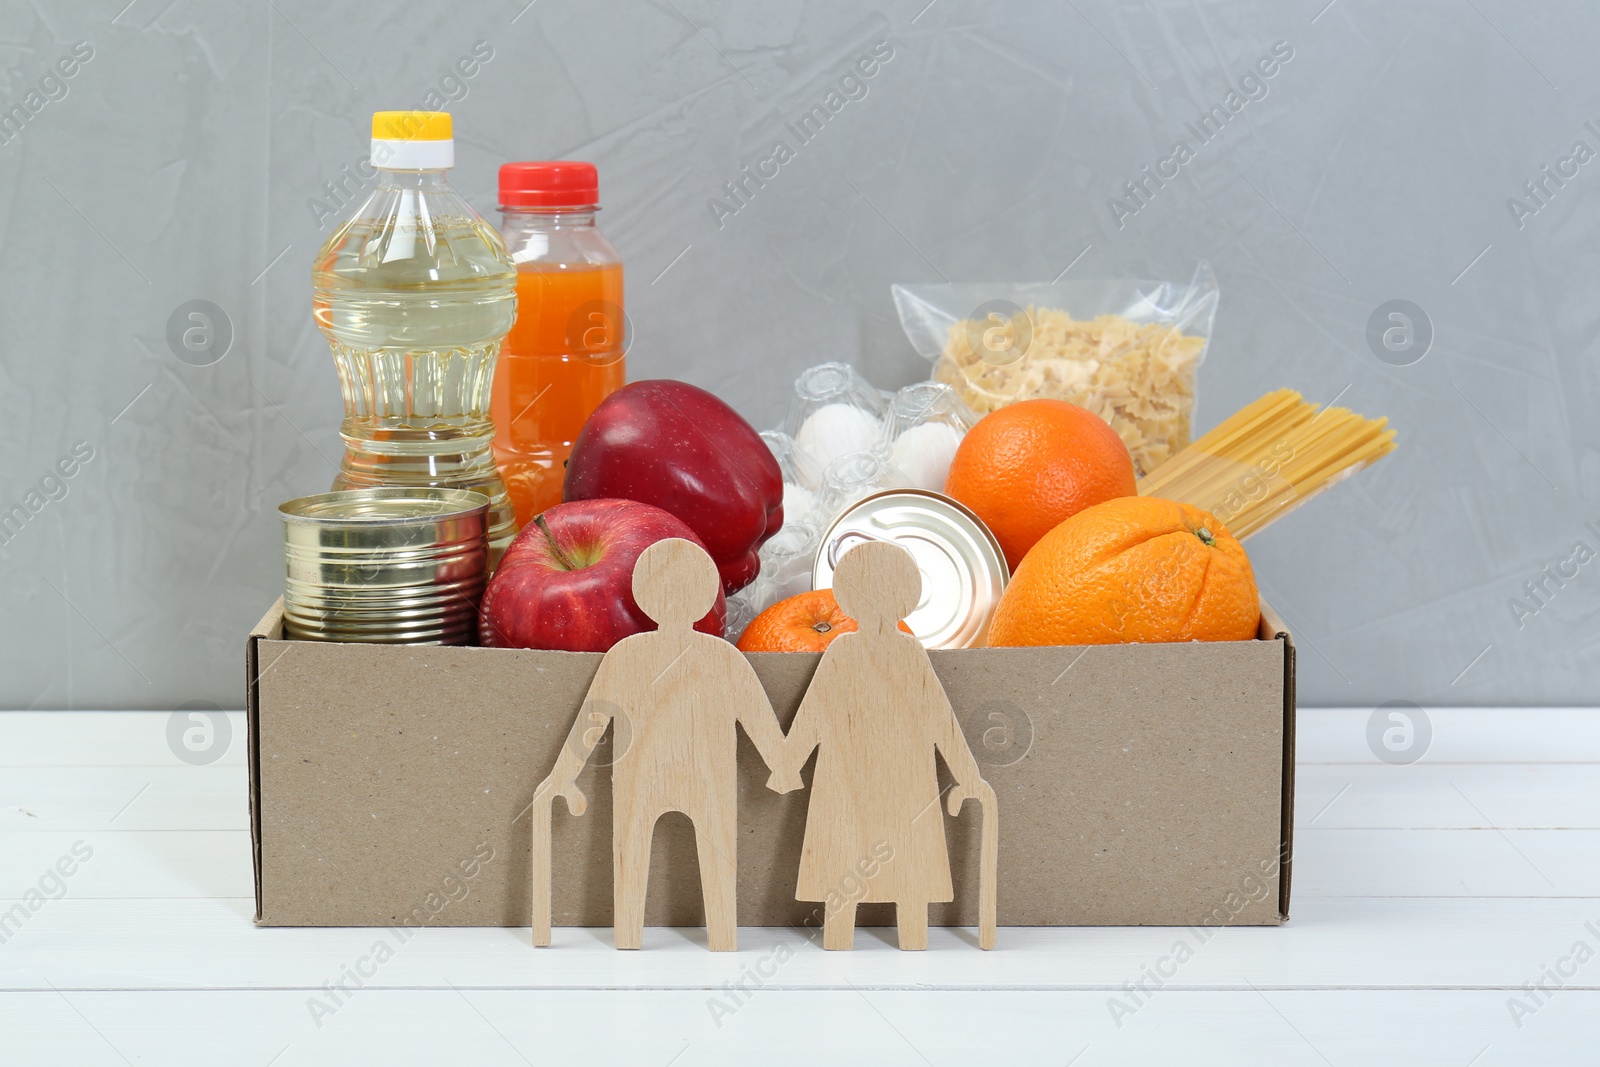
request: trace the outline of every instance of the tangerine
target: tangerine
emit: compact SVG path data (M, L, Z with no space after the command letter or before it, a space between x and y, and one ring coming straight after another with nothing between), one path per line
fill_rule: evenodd
M738 640L737 647L741 652L822 652L841 634L858 631L858 623L840 608L831 589L823 588L799 594L773 604L752 620ZM902 631L910 633L910 628L903 621L898 624Z

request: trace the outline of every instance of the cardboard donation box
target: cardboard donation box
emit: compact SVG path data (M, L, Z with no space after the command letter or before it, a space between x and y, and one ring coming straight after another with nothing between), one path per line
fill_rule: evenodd
M1294 759L1294 645L1282 622L1265 604L1257 641L932 651L932 664L999 808L998 919L1001 925L1274 925L1288 918ZM531 810L535 788L559 756L602 659L598 653L314 642L284 639L280 601L249 635L247 653L250 789L257 924L272 926L529 926ZM741 926L814 926L816 905L794 899L809 792L774 793L766 787L768 769L745 734L738 735L737 916ZM613 919L610 764L627 745L627 729L612 725L577 781L590 803L580 818L557 802L551 835L554 926L611 926ZM683 814L668 813L654 835L645 918L649 925L704 925L694 832ZM930 906L933 925L977 926L980 815L972 804L951 819L939 804L926 817L944 820L955 899ZM821 658L811 653L757 653L747 657L786 730ZM860 925L892 925L892 905L862 903Z

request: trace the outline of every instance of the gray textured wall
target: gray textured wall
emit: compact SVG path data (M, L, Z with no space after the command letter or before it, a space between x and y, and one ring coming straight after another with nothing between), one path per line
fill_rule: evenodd
M1600 565L1574 544L1600 549L1600 432L1595 426L1600 161L1533 201L1520 188L1585 144L1600 151L1600 13L1587 3L1164 0L1007 3L627 0L380 5L279 0L232 3L99 0L83 4L0 3L0 107L34 106L0 146L0 510L22 501L79 442L92 450L0 552L0 707L165 707L195 699L240 706L243 636L281 587L277 503L327 486L337 454L338 393L329 355L309 316L309 262L328 225L312 202L364 154L369 112L455 95L459 185L488 214L499 161L560 156L593 159L601 168L605 226L628 263L634 376L678 376L721 392L759 426L779 420L792 373L821 359L851 359L887 387L925 376L892 315L891 282L1055 277L1185 276L1196 256L1214 263L1223 293L1200 399L1204 425L1280 384L1392 419L1402 432L1399 453L1251 542L1260 581L1299 633L1306 704L1600 702ZM887 39L895 54L855 99L746 206L720 224L707 203L864 51ZM1107 202L1281 40L1294 56L1176 178L1119 225ZM1432 350L1406 367L1379 361L1365 339L1369 314L1390 299L1415 301L1432 321ZM168 317L188 300L214 301L232 322L231 350L209 367L179 360L167 344ZM1509 604L1545 567L1565 560L1569 576L1517 614ZM469 80L448 80L479 40L494 54ZM67 79L51 74L79 41L93 52Z

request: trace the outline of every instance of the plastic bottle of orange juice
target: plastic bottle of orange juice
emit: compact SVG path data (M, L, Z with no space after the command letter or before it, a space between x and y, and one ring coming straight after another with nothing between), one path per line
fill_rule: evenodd
M561 500L565 463L581 427L600 402L624 383L628 325L623 309L623 268L618 252L594 224L598 205L597 169L587 162L510 162L499 169L499 190L503 235L517 269L517 318L501 350L492 393L491 411L496 430L493 445L496 463L506 484L520 525Z

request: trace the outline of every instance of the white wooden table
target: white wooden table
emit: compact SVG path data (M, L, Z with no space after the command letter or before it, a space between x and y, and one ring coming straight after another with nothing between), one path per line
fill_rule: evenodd
M557 930L555 948L534 952L527 930L424 929L403 943L390 930L255 929L240 717L227 755L207 766L187 766L168 750L166 713L0 713L0 915L0 1052L0 1064L300 1065L305 1064L623 1064L659 1067L708 1063L1119 1064L1209 1063L1470 1065L1600 1063L1600 712L1574 709L1431 711L1434 739L1423 761L1387 766L1367 750L1365 710L1301 712L1293 918L1285 928L1224 929L1202 944L1191 930L1158 928L1002 929L997 951L980 953L966 933L934 930L927 953L900 954L887 931L863 931L853 953L825 953L791 930L743 929L738 954L709 954L694 931L647 930L644 952L615 953L604 930ZM1194 953L1137 1006L1126 990L1182 940Z

